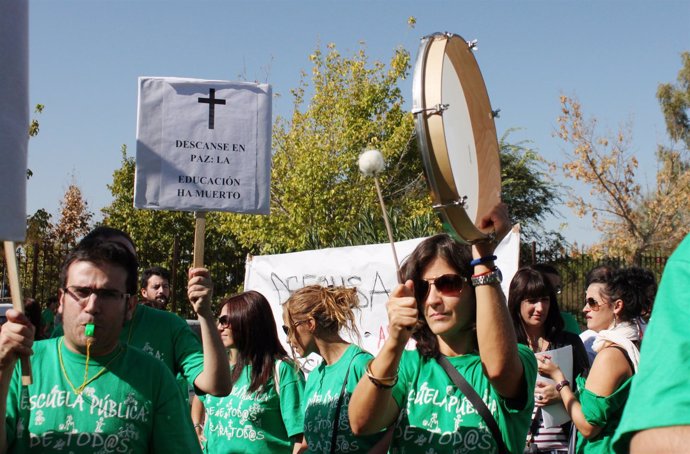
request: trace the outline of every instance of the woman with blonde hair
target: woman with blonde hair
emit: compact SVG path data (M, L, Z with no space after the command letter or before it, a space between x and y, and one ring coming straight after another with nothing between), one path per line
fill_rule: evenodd
M305 387L304 433L309 452L317 453L356 452L369 452L382 437L383 433L355 438L350 427L348 417L348 406L351 394L361 377L365 374L366 364L373 356L356 345L348 342L341 337L340 330L345 330L351 339L360 339L354 312L359 303L355 288L312 285L298 290L288 299L283 308L284 331L288 337L288 342L295 353L303 357L315 353L324 359L309 375Z

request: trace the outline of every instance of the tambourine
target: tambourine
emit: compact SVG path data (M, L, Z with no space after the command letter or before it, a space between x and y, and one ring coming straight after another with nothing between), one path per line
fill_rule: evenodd
M413 81L413 113L415 117L416 131L427 181L433 201L433 207L440 217L445 229L460 240L470 244L491 239L492 232L481 232L476 224L500 201L501 183L499 149L494 120L494 116L482 76L472 50L473 45L457 35L448 33L436 33L422 38L415 65Z

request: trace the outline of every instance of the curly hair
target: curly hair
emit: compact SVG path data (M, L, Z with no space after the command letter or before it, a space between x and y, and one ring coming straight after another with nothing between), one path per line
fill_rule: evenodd
M313 318L316 323L316 333L338 334L344 328L355 339L360 343L361 337L356 322L354 310L359 308L359 300L355 288L348 288L341 286L333 286L309 285L298 290L290 296L284 304L284 308L287 315L288 322L292 325L297 322Z
M603 295L612 303L618 300L623 301L623 308L620 314L621 321L629 321L649 315L652 309L657 289L657 284L654 274L648 269L637 267L617 269L611 274L611 278L602 291Z
M401 275L404 281L409 280L417 281L421 278L424 271L435 259L441 258L460 275L470 280L473 271L470 265L472 258L470 247L459 243L447 234L437 234L421 242L404 262L401 267ZM424 316L424 295L420 295L415 289L418 311L418 318L417 327L412 336L417 343L417 349L422 356L429 358L434 358L440 355L438 342L437 338L429 328ZM470 286L468 291L474 292L474 288Z

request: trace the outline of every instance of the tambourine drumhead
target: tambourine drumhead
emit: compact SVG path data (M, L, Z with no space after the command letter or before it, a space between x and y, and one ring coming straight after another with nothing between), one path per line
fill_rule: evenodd
M415 65L413 84L413 111L415 115L417 134L427 180L435 208L447 230L460 239L470 243L486 239L487 235L475 226L500 200L501 183L499 149L491 106L480 70L468 43L458 35L444 34L434 34L422 39Z

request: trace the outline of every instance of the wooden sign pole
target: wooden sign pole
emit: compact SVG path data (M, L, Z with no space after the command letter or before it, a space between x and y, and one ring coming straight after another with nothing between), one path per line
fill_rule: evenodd
M204 266L205 230L206 220L206 212L200 212L194 211L195 223L194 244L193 257L193 267L199 268Z
M18 266L16 256L16 250L14 241L4 241L4 249L8 272L13 308L20 313L24 314L24 304L21 292L21 287L19 279ZM25 387L32 383L32 376L30 363L29 359L25 357L21 357L22 379L22 383Z

